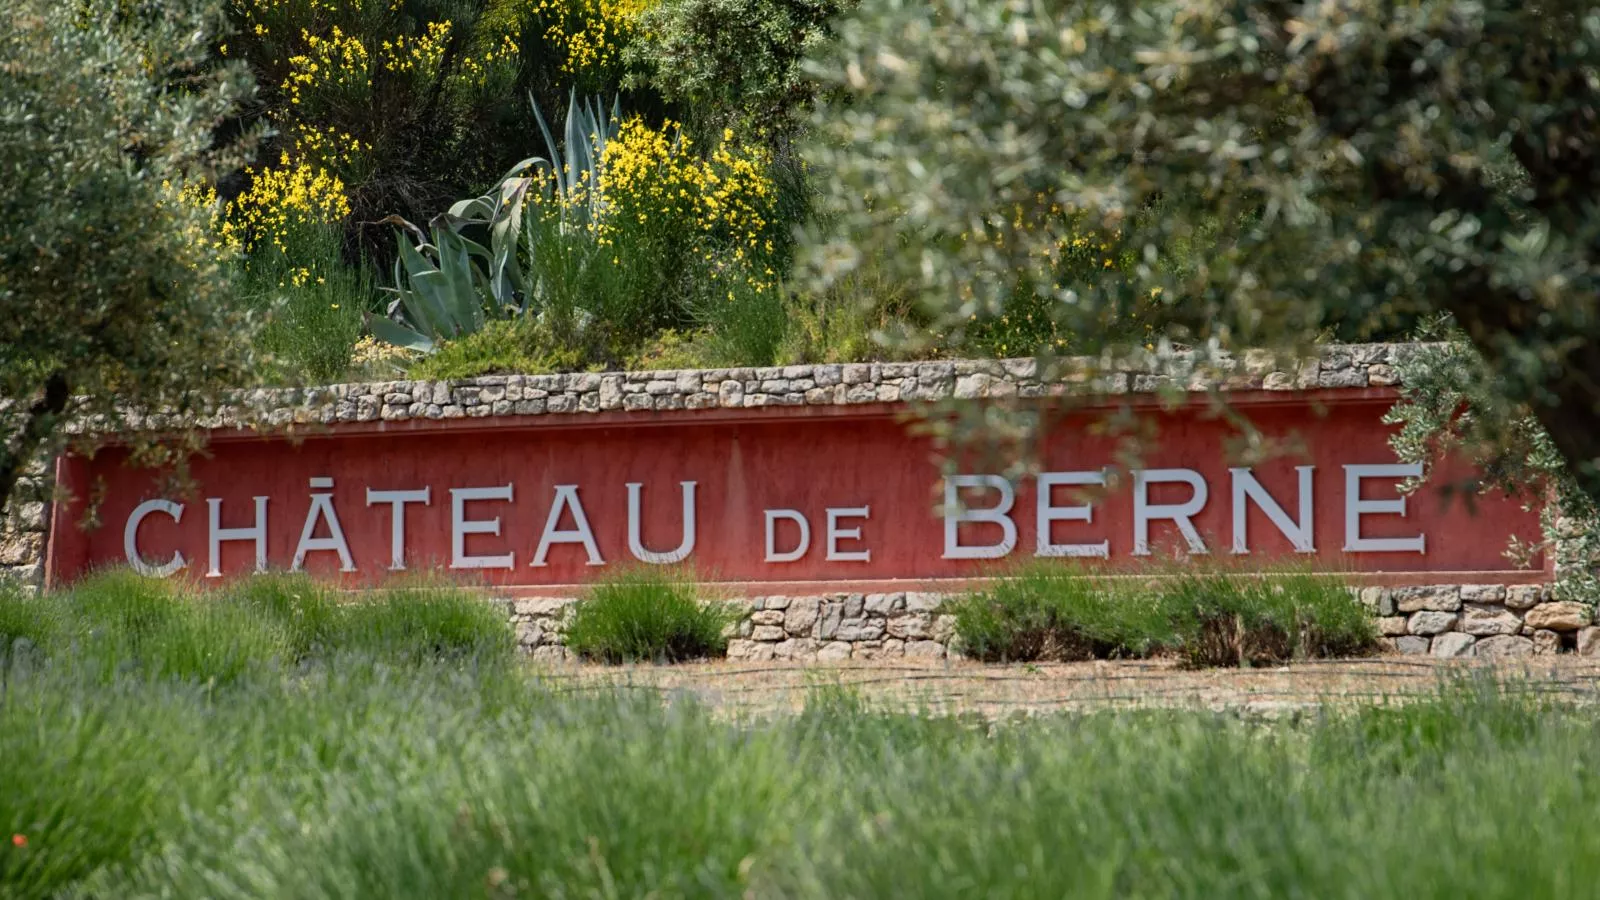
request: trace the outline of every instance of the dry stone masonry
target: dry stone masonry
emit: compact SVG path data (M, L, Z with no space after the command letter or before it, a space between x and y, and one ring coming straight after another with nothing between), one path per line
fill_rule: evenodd
M1581 603L1551 600L1548 585L1434 585L1414 587L1352 589L1377 618L1384 646L1398 653L1442 657L1504 658L1570 652L1600 657L1600 627L1594 626L1592 613ZM734 602L742 614L729 633L728 658L753 661L865 660L907 656L934 659L959 656L953 644L955 618L941 610L954 595L922 592L886 593L842 593L813 596L760 596ZM509 601L508 610L521 647L539 660L568 660L562 637L578 600L574 598L529 598Z
M1436 585L1432 586L1360 589L1360 600L1378 616L1379 629L1386 644L1401 653L1449 657L1472 656L1497 658L1574 651L1586 656L1600 655L1600 628L1595 627L1593 611L1581 602L1552 599L1551 585Z
M1111 394L1254 389L1278 391L1394 386L1399 380L1393 364L1414 345L1329 345L1320 356L1284 369L1271 354L1256 353L1204 363L1183 352L1137 364L1078 358L1064 360L1053 375L1042 378L1037 360L1023 359L798 365L780 367L494 376L451 382L407 381L337 385L301 390L252 391L239 407L210 424L224 426L253 422L260 426L457 419L496 416L532 416L623 411L662 411L929 402L951 399L1039 398L1084 389Z
M10 509L0 510L0 579L11 578L27 585L38 585L42 580L49 507L46 501L50 492L50 482L43 466L35 465L29 469L17 486L15 499Z
M954 631L954 617L939 610L949 595L918 592L845 593L816 596L759 596L732 602L742 615L729 631L728 655L730 659L757 661L783 660L802 661L909 657L933 659L946 658ZM536 659L559 660L570 658L562 640L577 599L544 597L513 600L508 606L520 645Z

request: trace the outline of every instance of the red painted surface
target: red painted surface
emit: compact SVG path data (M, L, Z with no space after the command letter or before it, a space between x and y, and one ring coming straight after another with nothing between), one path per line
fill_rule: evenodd
M513 501L475 500L465 506L469 520L500 519L500 534L466 534L467 555L513 554L513 567L456 572L463 578L529 590L584 583L620 565L637 565L629 551L626 483L642 483L642 538L647 548L665 552L680 543L681 481L697 482L697 542L687 562L702 580L768 585L767 589L944 582L977 577L1034 556L1036 491L1031 477L1018 483L1014 505L1017 546L1004 560L944 559L944 523L937 513L942 478L931 442L910 432L891 408L798 408L666 414L579 415L353 426L289 439L220 434L193 467L198 489L186 498L181 524L159 512L146 517L137 532L139 551L153 564L181 551L188 563L181 575L207 581L208 498L220 498L222 528L251 525L254 496L268 496L267 557L271 568L289 568L311 505L311 478L332 477L333 504L358 571L341 575L336 551L309 552L305 568L361 585L390 575L391 507L367 505L366 491L429 488L431 503L407 507L405 555L409 569L445 568L451 562L451 489L512 485ZM1472 509L1432 485L1408 499L1406 515L1366 515L1361 521L1363 538L1425 536L1426 552L1345 553L1345 465L1394 463L1381 417L1393 398L1367 390L1316 405L1271 394L1240 398L1238 406L1264 433L1299 444L1302 450L1253 466L1256 477L1291 517L1298 512L1296 466L1313 465L1315 561L1324 568L1365 573L1377 581L1539 580L1542 571L1514 571L1504 556L1508 538L1538 536L1537 513L1508 498L1478 497ZM124 562L123 526L138 503L158 496L156 476L129 467L115 448L60 463L61 484L76 498L56 511L49 555L49 578L58 584L95 567ZM1195 469L1209 484L1209 500L1193 521L1214 556L1232 557L1231 426L1195 406L1170 413L1147 407L1140 415L1158 434L1139 461L1141 469ZM1057 522L1051 536L1057 543L1109 541L1111 568L1135 567L1132 493L1125 477L1121 486L1094 499L1093 522ZM1041 459L1045 470L1096 470L1119 463L1118 444L1085 419L1069 419L1050 433ZM578 543L553 544L543 568L531 564L559 485L575 485L605 566L591 566ZM811 551L796 562L765 562L764 509L797 509L810 521ZM1253 502L1247 518L1252 563L1293 554L1290 542ZM861 528L861 538L840 540L840 552L870 551L870 561L828 561L826 509L868 507L868 518L842 520L840 528ZM252 570L254 549L247 541L221 544L221 570L228 577ZM970 523L961 527L962 543L987 544L999 539L999 526ZM1179 503L1190 497L1187 485L1152 485L1150 503ZM1149 533L1158 550L1182 543L1174 523L1157 520ZM100 493L100 529L78 527L89 494ZM1393 478L1366 482L1366 499L1395 498ZM1457 462L1439 468L1435 484L1470 474ZM778 527L779 550L790 549L796 530L787 521ZM975 455L959 472L998 472ZM1057 505L1081 502L1081 496L1058 487ZM991 505L994 495L972 494L972 507Z

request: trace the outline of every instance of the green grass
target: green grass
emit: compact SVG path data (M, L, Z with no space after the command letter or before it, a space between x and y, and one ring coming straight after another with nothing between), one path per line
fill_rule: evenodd
M1562 898L1583 895L1599 873L1600 713L1472 679L1403 706L1333 709L1269 721L1191 710L1074 714L998 722L870 709L847 690L821 683L802 714L755 721L716 715L690 697L577 691L517 666L461 664L507 651L504 616L477 597L421 582L352 605L302 577L270 576L201 596L123 573L107 573L61 595L0 597L0 646L11 648L0 664L0 897L422 898L525 897L1394 897ZM1137 632L1082 590L1058 605L1107 643ZM1324 592L1306 587L1213 601L1236 614L1311 608ZM639 573L604 596L693 602L678 583ZM1199 576L1171 597L1223 596Z
M583 657L612 662L647 660L678 661L725 654L728 640L723 633L733 617L721 604L702 604L690 579L652 570L634 569L597 583L577 605L566 635L566 646Z
M184 680L121 677L108 684L59 667L14 666L6 675L0 720L0 897L391 897L1166 897L1277 896L1557 898L1581 895L1600 871L1600 839L1591 816L1600 795L1597 713L1465 683L1404 707L1328 713L1269 723L1204 712L1098 713L985 726L961 719L869 711L840 692L823 690L803 715L743 723L713 716L690 700L552 693L513 669L485 672L445 666L375 667L346 659L298 673L255 674L224 688Z
M492 374L542 374L572 371L581 368L582 356L576 348L564 346L533 318L526 316L488 321L482 329L455 340L443 342L435 353L419 358L408 367L407 377L423 380L457 380Z
M257 347L267 355L262 376L265 381L317 385L339 381L349 373L353 349L364 328L363 316L381 306L370 265L349 265L342 259L341 236L337 226L315 225L296 228L283 251L264 244L251 253L240 281L245 300L262 314L265 322L257 338Z
M126 570L114 570L85 579L68 590L38 597L25 597L14 588L0 595L0 658L41 658L89 670L99 681L111 681L132 671L150 678L229 683L251 674L323 659L335 653L354 653L393 664L414 665L430 661L469 661L477 665L509 662L515 654L514 636L503 608L467 591L424 582L404 583L342 603L333 591L302 575L271 574L243 580L213 592L197 592L174 582L145 578Z
M989 587L951 602L959 646L968 656L987 661L1077 660L1175 654L1200 667L1270 664L1296 658L1353 656L1371 653L1377 648L1373 619L1338 578L1305 572L1259 575L1217 566L1151 572L1149 580L1101 578L1065 564L1032 564L1005 576Z

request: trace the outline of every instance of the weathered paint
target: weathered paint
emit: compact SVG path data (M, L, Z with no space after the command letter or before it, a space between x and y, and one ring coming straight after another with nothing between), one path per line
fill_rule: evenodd
M556 416L344 427L289 438L218 433L207 457L194 460L195 490L185 498L181 523L159 511L144 518L135 535L143 559L159 563L180 550L188 563L181 575L207 581L208 499L219 499L223 529L251 525L255 497L268 497L266 555L269 568L289 568L316 493L330 493L356 571L340 573L339 553L319 549L306 554L305 569L359 585L391 575L392 506L368 504L367 491L428 488L431 503L406 507L405 559L409 570L447 569L452 560L452 489L511 486L513 500L473 500L462 508L470 521L499 520L499 535L477 531L461 539L469 557L512 556L512 566L454 571L461 578L532 591L581 584L621 565L642 565L629 550L627 483L640 483L642 545L660 553L680 546L683 481L695 482L697 540L686 562L703 581L765 584L769 589L962 580L1035 556L1036 487L1032 477L1018 481L1014 506L1017 546L1004 560L945 559L945 525L938 513L943 478L933 443L902 423L904 407L885 406ZM1432 484L1409 498L1405 515L1363 516L1361 534L1367 538L1425 537L1425 552L1346 552L1346 466L1395 463L1381 416L1393 401L1387 392L1368 390L1315 398L1240 393L1233 403L1264 432L1298 449L1252 467L1253 475L1290 516L1296 515L1297 466L1313 466L1314 555L1300 555L1257 503L1247 504L1250 562L1309 557L1320 568L1362 573L1373 580L1540 580L1543 571L1512 570L1504 555L1509 537L1536 538L1538 514L1505 497L1477 497L1471 508L1442 487L1472 474L1459 462L1441 463ZM140 502L160 496L157 476L125 466L125 454L113 447L92 457L62 459L58 478L72 498L55 516L47 569L52 583L67 581L94 567L124 562L124 524ZM1232 426L1195 402L1175 411L1145 405L1136 418L1157 435L1137 463L1141 469L1193 469L1209 484L1209 499L1192 521L1214 557L1233 557ZM1093 522L1061 521L1051 531L1055 543L1109 543L1108 567L1127 570L1148 562L1134 555L1134 498L1125 476L1120 486L1093 499ZM1089 417L1074 417L1052 430L1039 459L1042 471L1087 471L1120 464L1119 441ZM531 564L560 485L574 485L604 564L596 566L579 543L553 543L543 567ZM765 510L796 510L810 521L811 551L795 561L766 562ZM220 545L220 572L232 576L252 570L254 547L232 540ZM837 528L861 533L836 542L841 559L826 560L829 509L870 511L838 517ZM1174 522L1153 521L1149 539L1158 551L1184 543ZM1158 484L1151 487L1150 504L1182 503L1191 494L1186 484ZM1000 527L972 523L959 528L964 544L993 544ZM996 457L968 451L959 473L999 472ZM1367 499L1396 498L1393 478L1366 481ZM98 529L79 528L90 495L100 496ZM796 526L779 522L778 550L792 549ZM1082 502L1082 496L1057 487L1056 505ZM988 506L993 495L973 495L972 507ZM329 478L333 488L311 487L312 480ZM570 513L554 527L572 529Z

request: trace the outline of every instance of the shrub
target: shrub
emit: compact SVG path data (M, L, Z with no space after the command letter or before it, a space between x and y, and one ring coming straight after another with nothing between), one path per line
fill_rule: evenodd
M293 660L300 660L326 651L338 642L345 612L330 588L303 574L266 573L249 577L229 587L228 593L235 602L277 622L284 631Z
M1256 576L1240 571L1197 569L1152 573L1155 577L1144 586L1089 575L1069 566L1036 564L998 580L988 589L967 595L950 605L962 653L984 661L1081 660L1175 652L1194 666L1237 666L1271 664L1296 658L1350 656L1376 651L1376 629L1369 613L1338 578L1302 572Z
M70 641L82 644L85 655L98 657L97 662L114 665L119 660L138 660L147 637L170 625L172 619L181 614L174 582L142 576L126 569L114 569L95 574L77 583L65 595L53 595L50 600L62 604L74 621L66 635Z
M1141 656L1172 642L1171 629L1149 598L1067 566L1036 563L996 582L987 590L966 595L951 606L962 652L983 661L1068 661L1117 656Z
M693 111L695 125L703 134L728 126L756 126L783 138L795 134L816 87L803 71L803 60L828 38L830 20L846 7L854 5L852 0L667 0L645 11L639 21L640 37L625 52L631 83L650 86L667 98Z
M578 370L581 357L576 349L558 344L546 327L532 317L519 316L512 319L487 322L482 329L458 339L441 343L433 354L419 359L408 368L408 377L424 380L453 380L500 373L539 374Z
M734 618L728 609L716 604L701 604L687 579L643 569L624 573L597 584L586 598L579 602L566 634L568 648L582 656L609 662L650 660L670 662L725 654L727 643L724 631Z
M472 592L442 585L420 583L389 588L372 597L347 604L329 644L340 651L411 665L440 660L492 664L508 661L515 650L515 638L503 608Z
M1204 666L1273 664L1296 658L1342 656L1371 652L1376 649L1376 630L1370 616L1344 584L1335 578L1307 573L1253 577L1244 573L1202 570L1179 575L1160 584L1158 604L1180 634L1180 652L1190 664Z
M85 579L66 593L47 596L38 601L59 624L55 637L45 649L47 655L75 664L84 664L107 679L130 667L152 677L224 683L236 680L253 669L263 669L287 660L293 652L290 634L280 621L239 603L227 594L194 594L176 583L142 576L126 570L114 570Z
M526 117L529 92L547 103L563 98L575 75L566 73L568 35L585 28L593 16L572 16L564 4L524 0L408 0L404 5L386 0L305 3L286 0L228 0L231 34L222 52L247 63L260 87L259 101L251 117L269 122L275 130L270 159L286 154L293 162L321 166L349 186L351 207L346 224L373 239L388 228L371 224L390 212L421 221L454 196L488 182L530 150Z
M0 821L0 895L11 899L58 897L70 885L100 869L124 863L153 848L160 831L181 821L186 801L204 807L216 802L205 789L216 785L216 766L195 766L219 735L206 733L210 724L194 689L129 680L83 682L57 671L12 677L0 695ZM11 835L23 836L27 846L17 846ZM101 895L129 895L114 889Z
M616 365L639 354L660 331L698 327L708 332L707 357L744 365L770 363L785 332L785 313L777 285L783 231L775 220L776 193L767 149L726 132L701 155L671 121L654 128L636 116L621 121L597 101L580 103L574 95L569 104L562 148L535 107L535 118L547 140L550 163L529 159L486 195L459 203L429 225L430 235L409 224L401 240L393 314L404 316L404 323L377 318L370 322L377 338L429 352L454 339L456 359L426 367L457 377L489 371L525 371L548 360L566 368ZM503 325L497 334L479 336L493 320L519 314L532 323ZM543 353L523 351L530 333L549 346Z
M706 297L692 306L693 316L707 329L705 359L707 365L748 366L769 366L775 364L789 327L790 308L781 286L750 277L733 276L710 280Z
M501 608L470 591L426 583L400 585L352 602L341 602L333 590L302 574L263 574L236 582L214 591L197 591L176 582L144 577L126 570L113 570L86 579L68 591L33 597L0 595L0 665L11 647L37 647L39 656L84 668L91 677L106 681L131 670L156 678L222 683L236 681L253 672L343 655L401 667L440 662L498 663L512 658L516 642Z
M289 660L292 640L281 622L260 614L226 596L213 597L180 595L174 598L174 609L161 625L140 636L135 661L148 676L201 683L232 683L254 671L264 671Z
M133 4L105 1L9 0L0 6L0 217L11 224L0 229L0 463L0 506L5 506L27 465L85 436L68 422L95 422L94 433L122 433L152 465L201 441L193 428L177 432L134 427L143 411L170 410L173 423L200 421L255 370L249 340L256 324L232 293L230 256L210 238L210 212L185 201L186 191L204 172L230 169L238 159L238 104L248 93L248 77L237 65L218 66L208 58L216 9L204 0Z
M0 578L0 670L9 664L22 662L25 655L44 653L65 643L70 623L60 605L24 591L20 584L5 578Z

